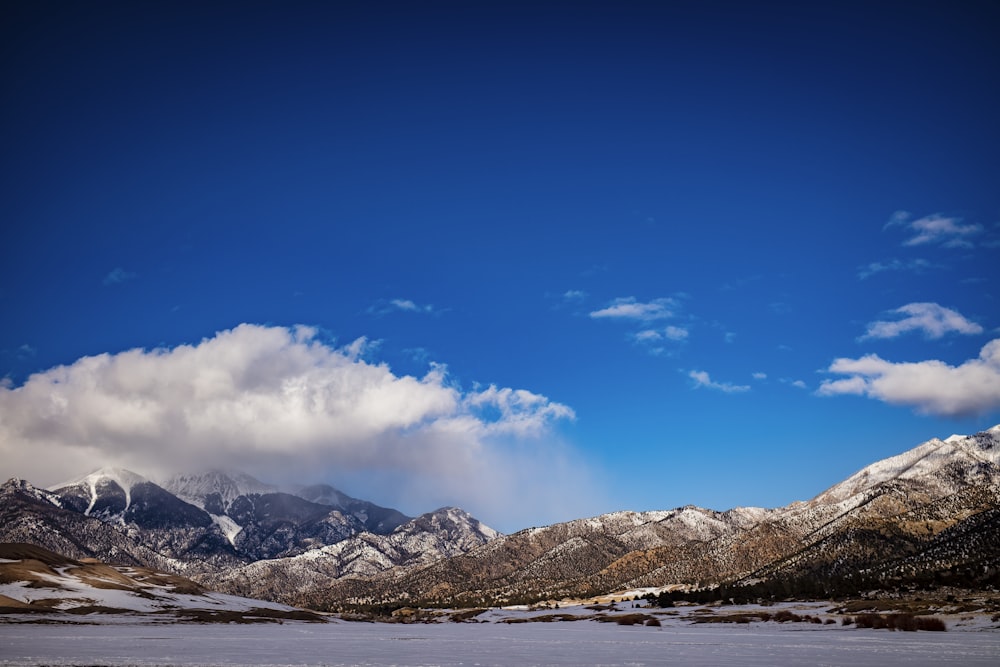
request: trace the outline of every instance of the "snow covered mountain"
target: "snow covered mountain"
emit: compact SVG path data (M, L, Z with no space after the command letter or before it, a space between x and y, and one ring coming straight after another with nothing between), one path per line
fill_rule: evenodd
M298 488L292 492L296 495L311 502L332 507L359 520L364 526L367 531L381 535L387 535L400 526L408 522L411 518L394 509L382 507L368 501L360 500L347 495L327 484L318 484Z
M465 553L497 538L499 534L464 511L456 508L442 508L411 520L387 535L365 532L332 545L308 551L294 557L260 561L241 567L203 576L199 579L211 587L241 595L274 600L297 600L303 604L321 602L321 592L336 580L363 579L388 571L405 571L426 566L438 561Z
M838 503L853 497L861 497L869 490L893 480L905 481L921 487L926 487L926 492L936 495L952 493L971 483L996 481L1000 463L1000 425L971 436L953 435L944 440L934 438L908 451L872 464L816 497L813 503L822 504Z
M498 538L464 554L403 573L387 571L366 579L340 579L324 593L327 603L395 600L479 604L576 596L647 586L745 584L762 581L817 581L828 587L874 585L906 581L952 581L962 572L974 586L1000 571L1000 425L976 435L934 439L900 455L873 464L810 500L775 509L741 508L720 512L691 506L659 512L620 512L533 529ZM322 599L308 602L322 607Z
M739 507L723 512L691 506L655 512L617 512L501 536L459 509L447 508L409 520L394 511L359 501L326 486L304 487L293 496L251 478L228 473L184 476L165 482L166 489L125 470L104 470L49 492L15 479L0 487L0 542L31 542L74 557L98 556L110 562L148 566L185 573L207 585L238 594L324 609L353 604L438 603L479 605L585 595L639 587L699 587L719 585L764 591L773 586L822 592L866 587L949 584L977 586L1000 585L1000 429L999 425L978 434L931 440L901 454L872 464L809 500L774 509Z
M205 474L177 476L165 482L170 491L131 471L107 467L46 492L22 480L10 480L0 488L0 542L28 542L77 558L99 557L119 564L146 565L187 575L208 577L266 559L281 558L316 552L354 538L353 544L374 544L372 549L344 547L336 551L359 572L375 572L404 563L424 563L468 550L495 536L495 532L459 510L441 511L413 519L394 510L348 496L327 485L308 487L300 492L324 503L280 491L245 474L214 471Z
M175 495L200 508L207 513L232 546L252 560L288 555L313 547L333 543L364 530L364 526L355 519L331 508L285 493L248 475L236 472L211 471L207 473L178 475L167 480L163 485Z
M229 472L215 470L204 473L174 475L163 482L163 487L184 500L214 514L223 515L236 499L244 496L269 494L280 491L277 487L262 482L247 474L237 471Z
M255 560L292 555L307 549L320 547L335 543L362 532L387 533L410 519L398 511L353 498L328 485L307 486L294 493L285 493L275 486L264 483L244 473L214 470L206 473L177 475L164 482L165 488L181 498L207 512L232 545Z
M212 523L203 512L138 474L119 468L103 468L75 481L54 488L53 492L59 499L62 506L105 521L151 529L161 529L197 527L204 528Z

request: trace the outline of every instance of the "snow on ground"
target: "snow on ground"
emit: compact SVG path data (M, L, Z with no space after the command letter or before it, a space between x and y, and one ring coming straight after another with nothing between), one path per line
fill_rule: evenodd
M897 632L754 625L737 627L666 625L661 629L584 621L571 623L475 624L382 624L335 622L324 624L288 623L280 625L170 625L116 624L82 625L0 624L0 665L129 665L148 666L251 665L263 667L321 665L332 667L385 665L436 666L606 665L611 666L674 665L697 667L814 665L864 667L955 665L970 667L1000 665L1000 634L993 632Z
M935 665L990 666L1000 665L1000 628L985 614L948 618L949 632L895 632L829 624L758 622L746 624L692 623L700 615L760 611L760 607L709 608L694 606L663 610L631 607L631 603L618 603L618 614L645 612L661 620L661 627L581 620L523 621L557 613L580 618L608 612L606 606L584 605L535 610L508 608L487 610L468 623L453 623L444 612L437 623L369 623L332 620L327 623L284 622L263 624L177 623L130 615L89 614L63 622L37 623L38 615L7 614L0 618L0 666L48 665L167 666L181 667L247 665L260 667L373 665L454 667L468 665L500 667L528 665L593 665L612 666L673 665L695 667L823 665L829 667L918 667ZM768 608L823 615L831 607L828 603L791 603Z

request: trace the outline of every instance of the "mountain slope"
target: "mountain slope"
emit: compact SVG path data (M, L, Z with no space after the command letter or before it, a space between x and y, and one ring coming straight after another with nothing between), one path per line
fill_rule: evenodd
M234 621L255 622L289 619L321 621L321 617L283 605L209 592L189 579L141 567L111 566L94 559L73 559L31 544L0 544L0 614L86 615L95 613L150 614L158 620Z
M898 456L876 462L810 500L775 509L739 508L722 513L690 506L666 512L623 512L522 531L499 538L469 552L416 570L383 572L365 580L338 580L318 603L411 601L480 604L514 600L581 595L646 586L701 586L725 582L788 578L832 578L863 571L867 578L928 576L969 562L995 571L1000 565L996 540L982 539L971 526L992 525L1000 497L1000 426L978 434L931 440Z
M252 561L288 556L335 543L364 531L367 527L363 521L330 505L313 502L297 495L285 493L246 474L212 471L204 474L177 475L165 482L166 487L175 494L202 508L219 528L237 551Z
M59 506L100 520L104 523L118 527L135 541L168 558L184 562L230 563L240 557L208 514L201 509L183 501L156 484L133 472L117 468L106 468L94 472L74 482L54 489L52 493L59 500Z
M372 533L383 535L387 535L400 526L411 520L411 518L394 509L382 507L370 502L353 498L326 484L318 484L300 488L293 493L298 496L311 502L331 507L355 518L361 522L365 530Z
M207 528L213 522L205 512L173 495L154 483L133 472L118 468L106 468L94 472L74 482L56 488L52 491L60 499L62 506L102 520L123 525L130 524L147 529L168 529Z
M287 558L260 561L227 571L203 575L198 579L207 585L238 594L299 604L315 603L319 591L324 591L337 580L363 578L394 569L406 570L458 555L496 538L499 534L464 511L454 508L443 508L408 521L388 535L362 533L332 545Z
M27 542L78 558L102 558L119 565L145 566L202 577L228 586L228 590L259 588L272 590L272 598L287 597L244 566L259 561L280 564L260 566L280 579L281 563L298 554L306 554L305 561L319 557L325 562L320 569L338 576L362 576L398 566L410 566L461 553L495 537L496 533L459 509L444 509L404 522L388 534L368 533L362 520L326 505L312 502L298 496L280 492L248 476L233 476L216 472L175 480L170 484L191 501L226 514L215 515L180 498L133 472L109 467L47 492L21 480L10 480L0 488L0 542ZM339 501L367 514L382 527L404 515L342 494ZM249 577L252 584L238 584L242 577ZM326 494L337 491L327 487L318 489ZM236 527L228 534L222 533L225 527Z
M184 562L160 553L152 546L143 543L136 534L130 534L123 526L114 525L61 506L61 501L57 495L35 487L23 480L12 479L0 486L0 543L29 543L76 559L87 558L111 558L116 564L144 566L175 572L198 568L199 562Z
M832 591L848 588L964 582L973 586L998 584L1000 569L1000 430L998 426L978 434L929 440L906 452L872 464L809 500L771 509L741 507L722 512L691 506L655 512L618 512L500 536L461 510L447 507L384 530L403 515L349 497L328 486L306 487L293 496L246 476L212 473L168 483L178 496L128 471L107 470L50 493L14 479L0 488L0 541L29 541L75 557L98 555L116 563L145 565L189 574L204 584L239 594L322 608L356 604L485 604L587 595L643 587L742 587L770 595L786 590Z

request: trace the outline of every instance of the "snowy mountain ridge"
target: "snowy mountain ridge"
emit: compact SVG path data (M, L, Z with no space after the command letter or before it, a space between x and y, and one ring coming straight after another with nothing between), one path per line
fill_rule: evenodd
M723 512L687 505L670 511L618 512L520 531L491 541L464 554L407 572L385 571L366 579L333 579L321 594L302 599L315 606L331 600L386 601L393 600L487 604L523 599L549 599L642 587L695 586L732 581L755 581L778 577L836 578L879 577L881 572L946 579L958 568L974 577L1000 570L1000 538L982 537L983 526L994 526L1000 511L1000 430L998 426L973 435L930 440L902 454L873 463L810 500L772 509L740 507ZM909 554L905 570L895 564L902 554Z
M164 480L161 486L180 498L213 514L222 515L237 498L254 494L260 495L277 492L278 488L272 485L266 484L247 474L237 471L212 470L204 473L177 474ZM206 505L208 497L215 499L215 508L211 509Z
M975 435L953 435L944 440L934 438L912 449L869 465L842 482L835 485L815 498L814 503L836 503L861 494L866 490L894 479L915 480L934 480L941 485L941 492L952 490L963 482L968 470L980 469L984 464L983 474L996 478L1000 464L1000 424ZM956 475L941 475L948 469L958 470Z
M114 485L123 492L125 499L123 511L128 510L132 503L131 493L134 486L150 482L145 478L131 471L118 467L104 467L75 480L58 485L52 489L63 489L70 487L85 489L89 491L89 504L83 513L89 517L101 495L97 488L109 485Z
M548 599L646 587L701 587L729 582L814 581L840 586L894 580L987 582L1000 571L1000 425L977 434L929 440L908 451L873 463L809 500L777 508L741 507L720 511L691 506L644 512L622 511L499 535L458 508L445 508L411 519L321 485L300 488L298 497L252 479L226 481L217 476L188 477L174 488L195 505L138 476L119 471L86 477L76 485L47 492L13 480L0 488L0 541L37 541L84 555L106 555L188 574L201 582L237 594L318 608L350 604L494 604L516 600ZM233 522L230 533L219 519Z
M326 485L314 487L352 513L287 493L244 474L214 471L201 475L176 476L166 483L180 494L176 495L133 471L105 467L47 492L21 480L10 480L0 488L0 542L29 542L76 557L99 557L126 564L143 564L190 576L210 578L213 573L236 572L255 562L306 554L321 555L324 548L350 542L330 551L330 564L343 559L347 571L373 573L408 563L426 563L471 549L496 536L496 532L458 508L446 508L412 519L396 511L345 495Z
M199 577L199 581L207 585L237 594L276 600L308 599L335 579L363 579L387 572L403 572L468 552L501 535L460 508L446 507L419 516L386 535L364 532L336 543L286 558L258 561L245 566Z

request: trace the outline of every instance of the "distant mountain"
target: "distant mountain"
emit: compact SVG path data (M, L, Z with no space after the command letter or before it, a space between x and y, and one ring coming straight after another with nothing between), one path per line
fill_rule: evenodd
M468 550L495 536L495 532L459 510L440 511L412 519L397 511L348 496L327 485L305 487L294 496L244 474L215 471L173 477L162 487L134 472L118 468L105 468L46 492L22 480L10 480L0 488L0 542L29 542L75 558L102 558L115 564L148 566L207 579L238 581L245 566L269 559L286 559L301 554L319 554L330 547L329 557L346 571L373 573L402 564L425 563Z
M238 471L226 472L218 469L204 473L192 474L178 474L164 481L163 486L175 495L216 515L224 515L234 501L241 497L253 495L263 495L278 492L278 487L264 483L247 474Z
M379 573L366 579L340 579L306 601L314 606L400 601L429 603L482 604L587 595L640 587L746 586L760 582L817 582L820 593L838 586L850 588L905 585L926 582L1000 583L1000 534L996 530L1000 508L1000 426L977 434L927 442L903 454L873 464L810 500L775 509L741 508L720 512L691 506L661 512L620 512L528 530L497 538L469 552L419 568Z
M406 571L467 552L497 538L499 534L462 510L455 508L444 508L420 516L398 527L391 534L362 533L329 546L309 551L294 557L254 562L248 565L203 576L200 580L212 587L242 595L274 600L316 601L319 593L336 581L346 579L363 579L387 571Z
M176 475L164 484L170 491L202 509L218 527L235 549L251 561L290 555L338 541L364 530L363 524L355 519L327 506L313 503L293 495L280 492L276 487L265 484L246 474L213 471L203 474Z
M122 565L146 566L173 572L180 572L212 566L199 559L178 560L170 555L170 549L158 550L155 538L143 542L140 536L141 531L130 531L124 526L106 522L64 506L58 495L35 487L23 480L12 479L0 486L0 543L29 543L64 555L70 558L101 558ZM234 564L232 556L216 559L217 565ZM181 541L181 535L174 535L174 543Z
M53 493L59 498L61 506L105 521L147 529L167 529L206 528L213 523L205 512L173 495L154 483L135 473L121 468L106 468L94 472L76 481L54 488Z
M780 596L797 592L818 595L875 588L949 585L1000 586L1000 430L999 426L974 435L933 439L899 455L876 462L809 500L774 509L742 507L723 512L691 506L655 512L619 512L501 535L459 509L445 508L410 520L398 512L352 498L328 486L303 487L291 495L243 474L217 472L177 477L160 486L126 470L106 469L49 492L14 479L0 487L0 541L32 543L75 558L96 557L120 565L142 565L187 575L208 586L238 594L323 609L354 605L444 604L481 605L589 595L642 587L701 589L713 586L734 596Z
M386 533L410 519L400 512L350 497L327 485L306 486L292 495L243 473L216 471L200 474L175 475L163 484L169 491L206 511L237 550L254 560L287 556L335 543L362 532Z
M411 518L394 509L381 507L370 502L353 498L326 484L319 484L303 487L294 491L295 495L311 502L332 507L359 520L364 526L367 531L381 535L387 535L400 526L408 522Z

